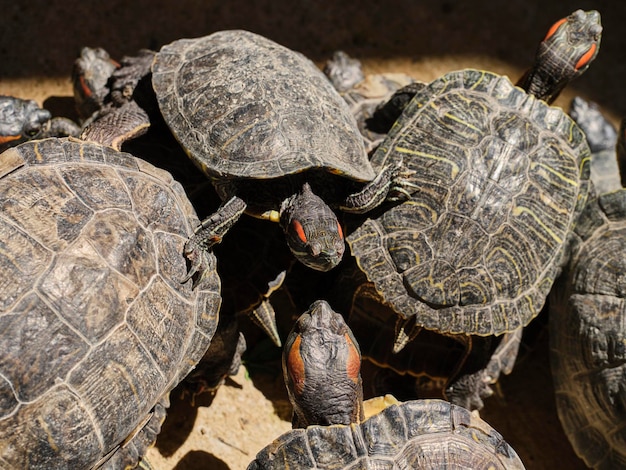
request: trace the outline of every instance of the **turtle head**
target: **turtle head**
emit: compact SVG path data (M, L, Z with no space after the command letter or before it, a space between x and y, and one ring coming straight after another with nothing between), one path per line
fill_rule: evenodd
M288 245L295 257L306 266L319 271L327 271L333 268L341 261L345 247L345 243L341 226L334 212L320 197L314 194L308 183L304 183L301 191L288 198L283 202L280 213L280 222L286 237Z
M36 138L44 132L51 119L51 115L49 111L39 107L35 101L31 100L26 100L9 96L0 96L0 151L28 140Z
M109 91L108 84L112 74L120 65L110 57L107 51L101 48L97 48L83 47L73 65L72 74L72 78L73 90L77 111L81 119L87 119L95 112L100 110Z
M517 84L523 88L530 94L551 103L555 100L564 87L572 80L584 73L597 55L599 50L602 30L601 19L599 12L594 10L589 11L577 10L567 16L557 21L550 27L545 37L538 47L534 65Z
M288 337L283 350L283 372L289 395L294 410L293 423L294 428L306 427L310 425L320 425L347 424L358 422L363 418L361 369L361 354L357 343L351 331L340 314L333 311L327 301L319 300L311 305L308 310L299 317Z

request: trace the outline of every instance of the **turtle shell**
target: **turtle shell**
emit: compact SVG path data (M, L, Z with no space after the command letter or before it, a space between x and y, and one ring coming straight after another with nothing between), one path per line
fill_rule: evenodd
M316 425L301 429L295 429L284 434L258 453L255 460L248 466L248 470L297 468L342 469L373 468L446 468L497 469L524 469L523 464L516 453L497 431L477 416L462 408L441 400L419 400L390 405L360 424L324 426Z
M118 458L120 445L128 453L158 404L167 402L167 393L190 372L207 349L216 327L220 298L220 281L213 267L195 289L179 281L187 274L183 246L199 222L179 183L175 182L170 174L136 158L103 146L65 139L49 139L29 142L4 152L0 158L0 422L0 461L10 468L90 468L110 457L118 469L134 465L146 448L135 448L134 462ZM160 425L150 434L153 440Z
M576 245L568 265L550 295L550 339L551 365L556 395L557 410L564 430L574 449L590 468L603 469L626 468L626 410L624 406L626 402L626 332L624 328L626 317L626 189L604 194L591 201L580 218L576 231Z
M540 312L561 263L567 238L586 200L589 183L589 149L582 131L562 110L548 105L512 85L508 78L484 71L464 70L447 74L431 83L414 97L372 158L373 167L379 168L400 160L415 173L411 180L418 188L411 199L365 221L347 239L360 267L384 298L402 318L415 318L416 324L439 332L489 335L510 332L526 324Z
M152 80L162 114L178 140L192 158L209 176L223 178L248 178L263 179L280 177L314 168L321 168L357 181L371 181L375 176L350 109L316 65L304 56L259 35L240 30L218 32L201 38L179 40L165 46L158 52L152 67Z

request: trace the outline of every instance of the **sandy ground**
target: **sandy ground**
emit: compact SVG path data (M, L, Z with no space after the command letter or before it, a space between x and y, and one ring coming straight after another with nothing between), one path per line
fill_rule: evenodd
M513 0L498 4L492 0L420 2L412 0L393 0L389 2L346 0L339 2L307 0L300 2L187 0L107 1L94 8L94 2L46 2L39 0L28 2L0 1L3 27L0 31L0 93L35 99L57 114L72 115L70 76L71 65L81 46L103 46L115 57L132 54L142 47L156 48L176 38L201 36L220 29L241 28L258 32L308 55L320 65L338 48L362 60L367 72L400 71L428 81L444 72L465 67L485 68L517 78L532 60L536 45L553 22L577 8L597 9L603 14L604 34L599 57L588 72L571 86L557 103L565 108L575 93L598 102L615 122L626 113L626 93L622 92L624 72L626 2ZM278 370L248 375L243 367L238 375L227 381L212 400L206 396L193 405L173 395L170 413L155 447L147 454L155 470L222 469L242 469L264 445L289 428L289 408ZM505 436L529 469L584 468L568 445L556 417L551 380L547 361L548 341L545 330L536 337L511 375L503 378L498 395L489 400L482 416Z

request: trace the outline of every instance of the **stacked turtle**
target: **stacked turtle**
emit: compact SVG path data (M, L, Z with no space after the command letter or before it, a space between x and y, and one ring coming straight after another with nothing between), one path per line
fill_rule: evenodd
M519 82L523 89L513 86L508 79L486 71L470 70L451 72L429 84L413 83L395 93L391 99L362 119L380 126L394 125L370 158L375 169L401 162L414 174L409 181L418 188L407 202L384 207L366 219L353 221L346 237L359 268L367 279L355 275L353 266L344 278L358 280L340 288L353 321L364 325L363 331L373 331L368 319L376 309L378 336L360 339L367 351L377 350L374 362L386 365L403 361L396 355L393 361L380 354L380 338L390 335L391 323L395 323L394 353L400 351L426 329L444 335L458 358L442 367L448 374L434 376L422 367L393 366L398 373L416 376L419 391L437 381L445 396L469 408L480 408L500 373L508 373L514 364L522 329L539 313L566 254L568 238L587 197L590 153L584 134L562 110L548 106L568 82L582 73L598 53L601 29L598 13L578 11L554 24L539 47L535 64ZM327 67L331 76L353 76L357 74L336 72L348 62L336 60ZM431 348L432 335L421 341ZM501 345L493 338L503 334ZM476 346L477 356L469 355Z

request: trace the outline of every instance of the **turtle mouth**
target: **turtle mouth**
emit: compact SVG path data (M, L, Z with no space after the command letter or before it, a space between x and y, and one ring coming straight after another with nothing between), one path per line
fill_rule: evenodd
M293 254L301 263L310 268L319 271L325 272L330 270L337 266L341 262L343 255L343 250L334 250L322 251L316 254L313 254L308 251L296 251L292 250Z

